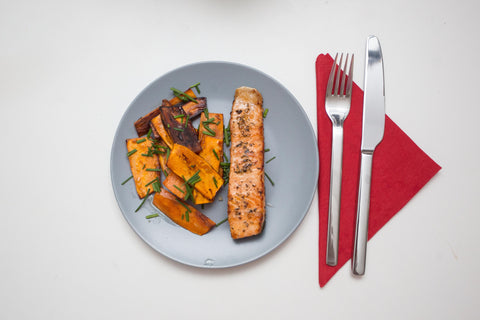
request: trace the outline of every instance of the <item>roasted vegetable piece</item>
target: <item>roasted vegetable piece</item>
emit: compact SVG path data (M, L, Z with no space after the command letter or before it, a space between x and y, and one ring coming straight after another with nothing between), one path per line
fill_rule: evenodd
M256 235L262 232L265 219L265 198L264 175L264 140L263 117L263 97L255 88L241 87L236 90L230 120L231 139L229 180L228 189L228 218L232 239L238 239Z
M202 150L198 155L203 158L213 169L221 174L220 162L222 162L223 156L223 143L224 145L223 139L217 139L217 138L205 135L201 141L200 140Z
M150 128L150 121L155 117L161 113L158 107L153 110L147 114L139 118L134 124L136 130L139 137L147 134ZM172 106L182 102L179 98L175 97L170 100L163 100L162 106ZM188 89L185 93L194 98L196 98L196 96L192 89ZM206 104L206 98L205 100L205 106Z
M146 115L143 116L136 121L135 121L134 125L136 130L139 137L144 135L147 134L150 129L150 122L152 119L160 114L160 108L156 108L150 112Z
M224 134L223 127L224 129L223 114L219 113L209 113L207 118L204 111L201 115L199 128L198 131L199 140L201 141L204 136L210 136L219 139L223 140Z
M169 148L173 148L173 141L170 135L165 128L160 114L151 120L150 125L152 129L152 132L155 138L163 140Z
M162 188L161 192L155 194L153 198L153 205L157 207L161 211L177 224L195 234L202 235L206 233L215 226L215 222L210 219L199 211L193 207L178 199L166 190Z
M201 151L201 148L196 131L192 125L192 122L186 114L181 105L182 104L178 104L170 107L161 107L160 110L161 117L165 128L169 134L175 144L179 144L184 146L190 149L194 152L197 153Z
M198 97L196 99L198 103L190 101L182 105L182 107L187 115L191 118L194 118L202 113L205 108L206 108L207 104L207 98L203 97Z
M132 139L127 139L126 144L129 157L128 157L137 193L140 198L144 198L147 194L147 192L150 188L150 193L153 193L153 184L155 180L159 182L160 178L160 171L150 171L153 170L159 170L160 166L159 162L158 155L152 152L154 142L145 138L136 138ZM144 156L148 154L150 156Z
M212 200L224 182L222 177L202 158L186 147L176 143L171 151L166 165L176 174L181 177L190 180L193 176L198 175L199 181L194 184L194 188L202 194L205 198Z
M170 171L167 176L163 181L163 185L172 193L179 198L185 200L188 194L187 189L185 185L185 180L174 173L174 172ZM193 204L203 204L210 203L213 201L206 198L200 193L196 190L193 190L192 197L193 195Z

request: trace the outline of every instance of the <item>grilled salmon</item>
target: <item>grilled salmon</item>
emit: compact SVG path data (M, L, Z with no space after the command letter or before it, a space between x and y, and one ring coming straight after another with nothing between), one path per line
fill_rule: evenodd
M252 236L262 233L265 219L265 197L264 174L264 140L263 117L263 98L259 91L253 88L241 87L236 90L230 116L231 145L230 150L230 167L228 193L228 218L232 239L238 239Z

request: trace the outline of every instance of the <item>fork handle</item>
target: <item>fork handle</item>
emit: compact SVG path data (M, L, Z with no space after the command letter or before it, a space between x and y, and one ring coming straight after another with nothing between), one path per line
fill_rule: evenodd
M366 255L368 236L368 226L369 214L370 200L371 178L373 158L373 151L366 152L362 151L361 156L360 175L358 197L357 211L356 228L352 261L352 273L355 275L365 275Z
M330 186L329 205L328 228L327 237L327 241L326 264L332 266L336 266L338 261L339 226L340 218L341 189L342 171L343 145L343 124L336 124L334 123L332 127L332 143L331 166Z

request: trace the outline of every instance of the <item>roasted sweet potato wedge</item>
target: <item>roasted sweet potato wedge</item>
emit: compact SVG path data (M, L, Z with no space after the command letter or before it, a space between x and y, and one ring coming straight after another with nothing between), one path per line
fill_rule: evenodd
M136 130L139 137L147 134L150 128L150 123L152 119L160 114L159 106L151 111L147 114L139 118L134 124ZM172 106L183 102L178 97L174 97L173 99L167 100L164 99L161 106ZM196 99L196 96L192 89L188 89L185 93L192 97ZM205 99L204 101L202 100L201 101L197 100L199 103L202 102L203 106L201 105L197 108L203 108L202 110L206 107L206 98L198 98L200 99ZM190 112L198 112L198 110L193 110ZM193 105L188 107L193 109ZM187 103L182 103L185 104Z
M210 136L219 139L223 140L224 136L224 130L223 132L224 127L223 114L219 113L208 113L208 120L204 111L201 115L199 128L198 131L198 135L200 142L204 136Z
M158 157L158 154L152 152L154 142L145 138L135 138L131 139L127 139L126 143L131 170L135 184L136 190L140 198L144 198L148 193L149 189L152 194L153 190L152 182L160 178L160 165Z
M184 104L182 106L185 112L191 119L196 117L201 114L206 107L207 105L207 98L203 97L196 97L197 103L191 101Z
M196 131L195 130L192 125L192 123L180 104L169 107L160 107L160 114L165 128L169 134L175 144L179 144L184 146L196 153L200 152L201 148Z
M163 181L163 185L172 193L179 198L183 200L188 196L187 188L185 184L185 180L174 173L171 170ZM196 190L193 190L193 204L203 204L210 203L213 201L206 198L200 193Z
M215 222L210 219L199 211L176 197L163 188L162 188L161 192L155 194L153 198L153 205L157 207L161 211L177 224L186 229L198 235L202 235L208 232L215 226Z
M203 158L213 169L221 174L220 162L222 162L223 158L223 144L224 144L222 139L218 139L215 137L205 135L200 142L201 144L202 150L198 155Z
M152 119L160 114L160 108L156 108L147 114L141 117L136 121L135 120L134 126L136 130L139 137L147 134L150 129L150 122Z
M212 200L224 182L222 177L202 158L186 147L176 143L171 151L166 165L177 175L189 181L192 177L196 176L200 179L193 185L195 189L208 199Z
M171 149L172 148L174 143L169 133L165 128L160 114L159 115L155 117L151 120L150 125L152 129L152 132L155 138L163 140L167 146Z

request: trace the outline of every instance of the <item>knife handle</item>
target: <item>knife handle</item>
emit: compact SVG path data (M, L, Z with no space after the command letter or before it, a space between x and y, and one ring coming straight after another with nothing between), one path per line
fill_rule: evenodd
M373 158L373 151L367 152L362 150L361 157L359 188L357 210L356 228L353 254L352 261L352 271L354 275L365 275L366 255L368 236L368 228L369 212L370 200L371 178Z
M338 261L339 234L340 214L341 192L342 170L343 146L343 124L338 124L334 123L332 127L332 144L331 165L330 186L329 207L328 224L327 241L326 264L330 266L336 266Z

